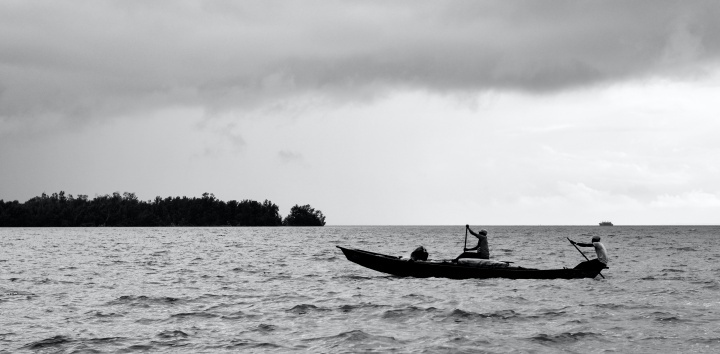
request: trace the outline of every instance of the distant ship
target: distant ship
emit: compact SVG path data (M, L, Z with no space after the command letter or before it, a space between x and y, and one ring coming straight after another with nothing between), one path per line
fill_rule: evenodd
M608 221L603 221L599 223L599 226L613 226L612 222Z

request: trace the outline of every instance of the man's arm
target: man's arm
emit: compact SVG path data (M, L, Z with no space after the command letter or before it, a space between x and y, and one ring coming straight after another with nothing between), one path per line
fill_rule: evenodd
M591 243L580 243L570 240L570 242L574 245L575 245L583 247L593 247L595 246Z
M479 248L479 245L471 248L464 248L464 251L470 251L475 250Z
M470 233L471 234L476 237L479 237L479 235L473 231L473 230L469 228L469 225L466 225L466 228Z

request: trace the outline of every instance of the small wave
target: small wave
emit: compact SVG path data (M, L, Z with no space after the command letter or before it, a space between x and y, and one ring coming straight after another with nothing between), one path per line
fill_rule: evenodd
M665 268L667 269L662 269L663 272L673 272L682 273L686 272L685 270L669 268Z
M631 302L629 303L602 303L591 305L592 306L604 309L622 311L624 310L653 309L658 307L654 304L648 303L643 303Z
M433 296L411 293L411 294L407 294L400 297L403 299L408 299L413 302L416 303L422 303L433 302L437 299Z
M671 248L671 249L679 251L691 252L695 252L698 250L692 247L679 247L677 248Z
M702 285L705 288L713 288L717 287L720 283L717 280L704 278L702 279L690 280L689 283L694 284Z
M239 266L241 267L236 267L230 270L233 272L243 272L251 274L268 274L267 270L268 269L259 267L251 266Z
M382 317L388 319L392 319L410 317L416 317L420 315L433 312L437 310L436 308L432 307L424 309L413 306L402 309L388 310L383 313Z
M333 279L339 279L358 280L370 280L375 278L373 277L362 276L354 275L343 275L339 276L334 276Z
M222 316L221 318L225 320L233 320L248 319L255 318L259 317L259 315L251 314L244 313L243 311L238 311L231 313L232 314Z
M157 337L165 339L172 338L185 338L189 336L188 334L180 330L165 330L167 331L160 332L157 336Z
M65 352L67 346L72 346L72 353L100 353L103 351L94 348L108 345L117 346L127 338L121 337L82 338L73 339L66 336L59 335L57 336L48 338L28 344L22 347L24 349L28 349L33 351L42 353L46 352L59 353Z
M187 312L185 313L180 313L174 314L169 317L174 318L183 319L190 318L215 318L220 316L218 315L206 312Z
M591 332L574 332L576 333L568 332L558 334L554 335L544 334L539 334L530 338L530 340L539 342L562 343L576 342L576 341L590 337L599 337L599 335Z
M281 274L279 275L273 276L269 276L269 277L261 281L263 283L269 283L277 281L284 281L291 280L293 276L285 274Z
M6 295L9 296L26 296L30 297L31 296L35 296L35 294L28 292L18 290L6 289L0 289L0 294Z
M689 278L681 276L670 276L669 277L667 273L663 273L666 277L663 278L663 280L670 281L685 281ZM675 294L691 290L686 290L666 289L668 290L658 291L654 292L654 294Z
M529 300L524 297L517 295L505 295L507 296L502 296L498 297L498 300L501 300L505 302L510 302L515 304L527 302Z
M278 330L279 327L275 325L264 323L260 323L260 324L254 327L248 328L248 329L241 332L239 333L243 335L249 333L258 333L264 335L270 335L277 330Z
M130 295L124 295L115 300L108 302L107 305L124 305L133 306L148 307L153 304L175 304L181 301L179 298L169 297L150 297L142 295L138 296Z
M373 335L360 330L350 330L352 331L343 332L333 336L304 339L303 341L309 342L310 341L318 341L339 343L362 343L367 345L371 345L374 343L396 343L399 341L390 336Z
M56 336L48 338L27 344L22 347L33 350L61 346L64 344L72 342L72 339L66 336L56 335Z
M123 315L122 314L112 313L104 313L100 311L91 311L86 313L87 314L91 314L91 316L101 318L108 318L119 317L123 317Z
M314 305L310 304L299 304L301 305L297 305L286 311L287 312L298 314L305 314L309 312L314 312L329 311L329 309L318 307Z
M263 350L280 349L285 347L274 343L268 342L264 342L256 341L248 339L235 339L231 341L231 344L223 346L223 349L227 349L231 350L240 349L246 350L255 349Z
M719 345L720 343L720 337L716 337L718 338L696 338L688 340L692 343L710 345Z
M703 283L703 288L708 289L715 290L720 289L720 283L714 280L710 280L712 281L701 282L702 285Z
M614 310L620 309L624 309L629 307L625 305L620 303L599 303L594 305L596 307L607 309L616 309Z
M163 320L155 318L142 318L134 321L136 323L144 325L152 325L158 323L164 322L166 320Z
M137 344L139 345L132 345L127 348L124 352L136 352L134 351L143 352L150 352L154 350L156 348L152 345L143 345Z
M455 309L446 317L446 320L454 320L455 322L459 322L464 320L483 319L493 319L493 318L506 320L507 319L517 318L522 316L516 312L512 310L503 310L490 313L478 313Z
M343 332L335 336L329 338L341 338L345 340L352 341L363 341L373 337L373 336L361 330L351 330L353 331ZM386 338L390 338L394 339L395 338L389 337L384 337Z
M676 316L669 316L667 317L659 317L655 319L656 321L661 322L670 322L675 323L686 322L689 320L682 319Z
M661 311L656 311L651 313L650 312L650 317L654 317L654 320L660 322L686 322L690 320L680 318L675 314L670 313Z
M669 339L667 338L669 337L658 335L652 335L654 336L649 336L641 338L644 340L649 340L651 341L656 340L661 341Z
M359 303L361 304L352 305L348 304L344 305L338 307L338 310L342 312L351 312L356 310L371 309L375 309L387 307L390 305L382 305L370 303Z
M276 330L277 328L278 327L274 325L261 323L261 324L257 326L257 330L261 332L271 332Z
M219 299L223 298L228 297L228 295L214 294L209 293L205 293L194 300L204 299L202 300L213 299ZM226 304L221 304L219 305L215 305L218 306L223 306Z
M99 344L114 343L125 340L127 338L121 337L104 337L100 338L80 339L79 338L78 342L88 342L94 344Z
M567 312L560 310L546 310L538 313L537 315L529 316L527 317L537 318L541 318L539 319L546 318L550 318L566 316Z

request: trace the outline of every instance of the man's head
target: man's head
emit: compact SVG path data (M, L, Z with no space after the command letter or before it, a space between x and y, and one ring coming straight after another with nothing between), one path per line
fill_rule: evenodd
M592 242L599 242L601 238L599 237L601 236L593 236L592 238Z
M483 229L479 231L479 234L483 235L487 235L487 231Z

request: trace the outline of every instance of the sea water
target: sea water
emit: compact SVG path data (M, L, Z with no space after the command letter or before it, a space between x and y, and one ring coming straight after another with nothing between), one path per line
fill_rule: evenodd
M271 352L353 353L358 352L447 353L595 353L720 352L720 226L618 226L612 227L488 226L491 259L510 261L519 266L539 268L572 267L585 259L565 238L588 243L593 235L600 236L608 251L610 269L603 271L605 278L566 280L465 280L400 278L379 273L347 261L336 245L395 255L406 255L420 244L427 248L432 259L452 258L460 253L465 242L465 226L370 227L267 228L0 228L0 353L119 353L152 352L183 353ZM581 248L590 259L595 256L592 248ZM469 235L467 246L474 246L474 236Z

